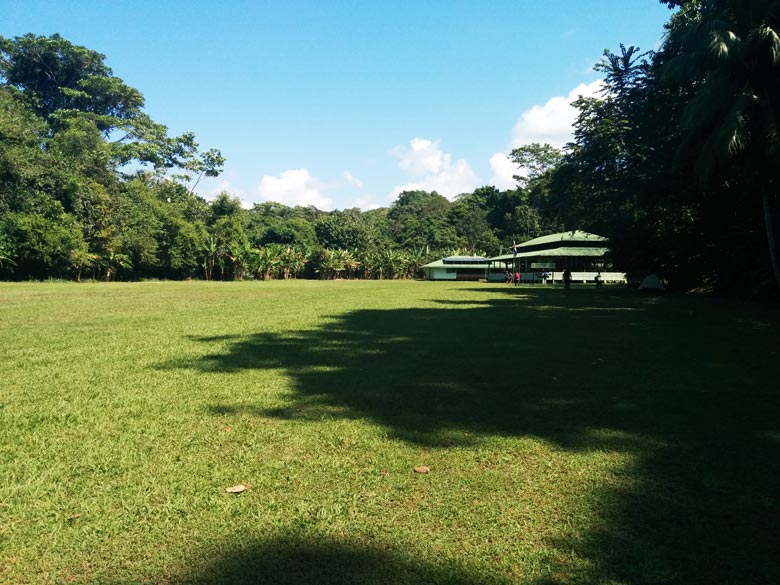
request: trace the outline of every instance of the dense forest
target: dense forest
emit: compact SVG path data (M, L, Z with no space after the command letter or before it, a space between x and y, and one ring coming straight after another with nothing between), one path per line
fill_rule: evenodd
M173 136L144 112L144 96L114 75L101 54L56 36L0 37L0 278L10 280L55 278L117 280L148 278L260 279L281 278L395 278L415 276L423 263L451 253L498 254L512 244L554 231L581 229L609 237L615 266L625 270L661 273L676 290L711 290L744 296L777 295L780 283L774 225L778 222L780 163L780 2L765 0L664 0L672 10L661 49L645 52L632 46L605 51L596 69L603 74L604 88L599 98L580 98L573 141L561 151L544 144L527 144L508 154L518 167L517 189L502 191L488 185L449 200L435 192L405 191L386 209L326 211L267 202L246 209L228 192L208 202L194 191L202 178L219 176L225 161L218 149L201 150L193 133Z

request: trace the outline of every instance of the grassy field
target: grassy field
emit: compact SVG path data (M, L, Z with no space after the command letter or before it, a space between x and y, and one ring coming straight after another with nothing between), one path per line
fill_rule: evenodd
M467 283L286 281L260 283L0 284L0 583L339 583L720 584L780 583L780 316L777 309L702 298L652 296L616 289L520 287ZM251 486L240 496L224 491L237 483ZM431 468L426 475L412 471L421 464Z

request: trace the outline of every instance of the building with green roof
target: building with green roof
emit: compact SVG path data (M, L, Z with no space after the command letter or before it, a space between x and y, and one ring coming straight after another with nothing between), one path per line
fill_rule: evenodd
M598 235L577 230L541 236L517 245L517 254L511 253L489 258L490 267L488 271L491 280L498 280L492 275L503 275L505 271L519 271L523 282L540 282L543 273L547 273L551 281L560 280L562 271L568 268L572 273L573 281L589 282L593 280L598 272L602 272L602 278L605 282L614 281L625 282L625 274L612 271L612 266L608 258L609 249L607 238Z
M549 282L561 281L563 270L568 268L572 273L572 281L577 282L592 282L600 271L603 282L625 282L625 274L611 271L612 266L607 256L609 251L607 238L577 230L541 236L517 245L517 256L513 253L487 258L476 256L452 256L421 266L427 280L486 280L490 282L503 282L509 273L511 279L516 272L520 272L522 283L543 282L543 274L547 273Z
M462 280L475 281L487 278L487 272L490 266L490 262L486 258L478 256L451 256L426 264L421 267L427 280Z

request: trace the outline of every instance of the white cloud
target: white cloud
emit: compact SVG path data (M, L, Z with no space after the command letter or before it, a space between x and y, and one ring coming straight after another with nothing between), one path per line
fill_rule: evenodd
M209 201L218 195L223 192L231 192L231 187L229 182L225 180L220 182L210 190L209 195L206 197Z
M312 176L306 168L283 171L279 177L264 175L257 187L257 191L262 199L266 201L273 201L290 206L307 206L312 205L322 210L332 210L334 201L322 193L324 188L317 178Z
M364 185L362 181L353 175L348 171L345 170L342 175L347 184L351 185L359 189L363 189Z
M223 192L226 192L233 196L241 196L245 195L241 190L236 188L232 186L230 182L226 180L221 180L210 189L208 193L205 197L209 201L214 199L218 195Z
M364 211L372 210L377 209L384 206L382 204L375 201L370 197L362 197L356 199L349 204L346 208L358 208Z
M451 155L440 150L439 141L434 142L430 140L419 138L415 138L410 141L410 146L408 150L399 145L390 152L400 159L399 167L412 177L417 177L439 173L451 166Z
M550 99L543 105L536 105L522 113L512 131L511 147L515 148L532 142L547 143L560 148L572 139L573 133L573 124L576 120L577 110L569 104L574 101L581 95L587 97L596 96L603 86L602 80L598 80L587 84L580 84L566 96L556 96Z
M407 190L415 190L436 191L440 194L451 199L459 194L473 191L479 180L467 161L459 158L453 165L451 154L442 152L439 145L440 141L434 141L415 137L410 143L410 147L397 146L389 152L399 159L399 165L413 181L399 186L395 186L390 195L391 200L396 198L400 192Z
M241 203L242 208L247 209L247 210L252 208L254 204L244 198L246 194L240 189L234 188L228 180L223 180L218 183L209 191L209 195L205 197L207 201L212 201L220 194L224 192L228 193L232 197L238 197Z
M517 180L512 177L515 175L522 175L523 171L516 166L504 153L496 153L490 158L489 163L493 173L489 184L493 185L500 190L516 189L517 185Z

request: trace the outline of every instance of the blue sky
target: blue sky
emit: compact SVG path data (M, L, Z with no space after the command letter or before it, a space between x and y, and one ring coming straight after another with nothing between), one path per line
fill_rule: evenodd
M657 47L671 12L656 0L449 0L320 1L82 0L0 0L0 35L54 34L102 53L115 74L144 93L147 113L175 133L194 130L203 149L220 148L227 159L223 175L201 184L197 191L208 199L223 188L248 203L274 200L290 205L315 205L322 209L387 206L403 188L435 189L449 198L488 183L509 189L513 172L504 155L519 144L538 140L562 145L569 135L572 112L567 104L579 94L596 92L599 76L591 69L606 47L617 51L620 42L649 50Z

